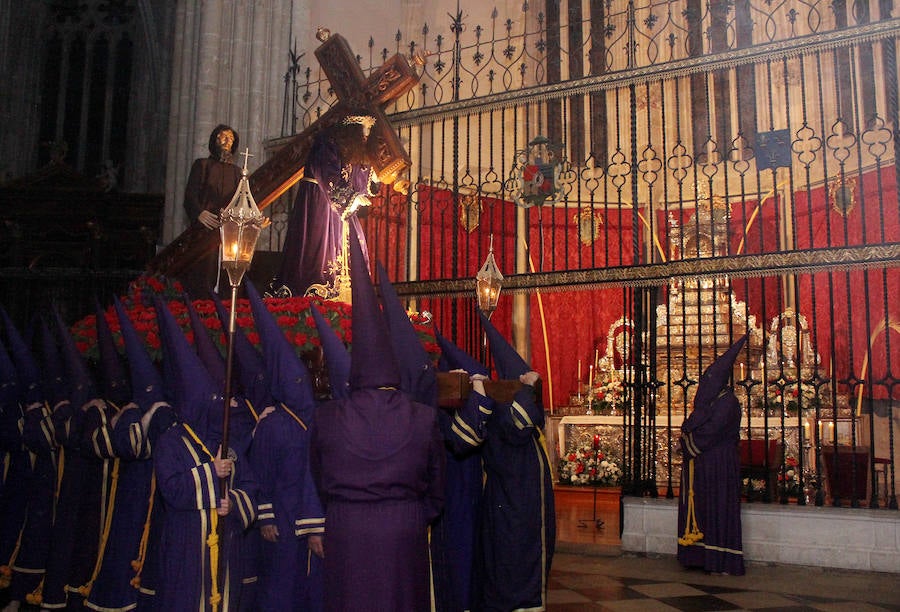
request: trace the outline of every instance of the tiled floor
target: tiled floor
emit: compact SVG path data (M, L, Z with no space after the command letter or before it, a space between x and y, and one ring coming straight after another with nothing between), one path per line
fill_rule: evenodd
M682 569L672 557L650 557L624 554L605 549L603 557L560 543L561 551L554 558L548 594L549 612L584 611L648 611L778 610L791 611L815 610L836 611L900 610L900 581L895 575L793 566L748 565L745 577L710 575L700 571Z
M658 611L772 610L796 611L811 610L860 612L882 610L900 611L900 575L821 568L748 563L746 576L710 575L698 570L684 570L672 556L641 556L621 553L619 537L618 497L601 493L598 499L596 516L604 522L601 528L595 528L593 498L580 493L557 491L557 553L554 558L548 594L548 612L631 611L649 612Z

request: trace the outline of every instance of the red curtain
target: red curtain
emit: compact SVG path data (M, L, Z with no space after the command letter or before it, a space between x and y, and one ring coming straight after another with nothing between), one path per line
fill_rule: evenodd
M578 361L582 361L582 381L587 382L589 365L593 362L595 349L604 355L608 329L621 316L631 316L625 301L628 290L620 288L574 291L545 291L530 297L530 319L531 365L544 376L544 403L547 408L567 405L571 394L576 392ZM632 210L610 209L604 217L599 236L591 243L585 244L580 240L575 209L533 209L529 209L529 253L532 265L538 270L540 260L554 262L557 268L563 263L567 269L577 269L593 258L610 266L632 265L633 260Z
M900 269L891 268L803 275L799 279L799 310L809 321L825 373L832 371L835 378L840 379L863 376L867 381L900 378L900 334L895 329L889 343L885 330L900 323L900 305L895 298L900 282ZM900 209L897 205L896 171L892 166L878 171L870 171L847 183L855 199L855 205L843 215L833 205L829 186L796 193L794 205L797 221L797 244L800 249L900 242ZM892 393L890 384L867 385L863 395L883 399ZM900 398L900 386L893 384L893 398ZM830 360L833 340L835 358L833 366ZM841 393L852 393L852 388L842 388ZM863 373L864 360L868 368Z

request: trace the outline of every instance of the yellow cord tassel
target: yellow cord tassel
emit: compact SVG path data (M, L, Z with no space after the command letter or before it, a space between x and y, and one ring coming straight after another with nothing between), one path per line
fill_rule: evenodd
M40 606L43 600L42 597L42 592L44 581L43 577L38 586L33 592L26 595L26 602L31 605Z
M210 523L210 533L206 541L210 551L211 594L209 599L213 612L217 611L222 598L218 588L218 578L219 556L220 551L219 547L218 526L218 514L214 508L210 514L211 518Z
M136 589L140 588L141 582L141 574L146 556L146 550L148 542L152 514L155 496L156 481L154 472L151 478L151 483L148 509L139 548L138 558L130 563L136 574L129 583Z
M12 571L9 565L0 566L0 589L5 589L10 585L11 581L11 577Z
M217 612L222 596L219 591L218 578L218 571L220 559L220 552L218 530L218 525L219 517L215 508L210 511L210 533L205 541L210 550L211 595L209 599L213 612ZM182 425L192 438L212 460L214 456L186 422Z
M690 458L688 465L688 491L687 514L684 533L682 537L678 538L678 544L685 546L689 546L695 544L703 539L703 534L700 530L696 518L694 494L694 459Z
M78 587L77 590L79 594L86 598L88 597L101 569L105 553L111 527L113 508L117 491L119 464L120 460L116 458L113 462L113 468L111 476L111 486L103 528L98 546L98 553L94 569L90 578L87 583Z

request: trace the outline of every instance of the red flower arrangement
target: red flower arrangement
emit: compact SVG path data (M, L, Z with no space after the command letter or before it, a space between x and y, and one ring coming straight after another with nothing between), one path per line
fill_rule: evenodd
M306 297L265 298L264 302L289 341L301 355L321 346L313 317L310 309L314 303L340 339L348 346L352 344L351 320L352 308L346 303ZM180 284L160 275L143 275L133 282L122 302L131 321L144 342L150 356L155 360L161 359L161 346L153 300L153 295L159 295L164 300L190 343L194 341L187 308L182 299L184 293ZM96 333L96 315L90 314L74 324L71 331L79 350L89 359L95 361L99 358ZM224 354L226 346L225 334L212 300L194 300L193 305L205 327L211 331L212 338ZM429 317L411 313L411 321L427 352L436 361L440 352ZM238 299L234 321L254 346L260 347L260 339L254 324L248 299ZM104 313L118 347L124 351L124 342L121 335L119 321L114 308L110 306Z

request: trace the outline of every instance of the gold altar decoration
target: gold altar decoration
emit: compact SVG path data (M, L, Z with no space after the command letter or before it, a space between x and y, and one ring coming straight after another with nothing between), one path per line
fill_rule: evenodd
M460 224L466 231L470 233L476 229L480 223L480 217L482 210L482 205L479 197L474 194L459 194L459 220Z
M846 177L842 178L838 177L831 181L828 186L828 197L833 209L844 217L848 216L855 206L856 201L857 177Z
M589 206L582 209L573 216L573 222L576 228L579 240L586 246L590 246L594 241L600 237L601 231L601 227L604 223L602 215L598 212L593 211Z

